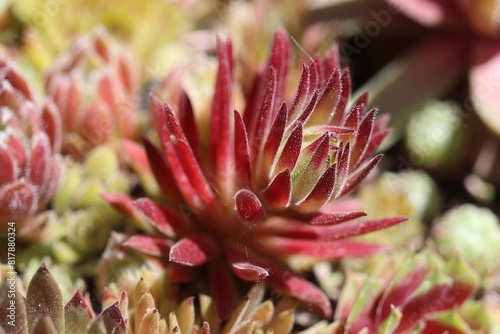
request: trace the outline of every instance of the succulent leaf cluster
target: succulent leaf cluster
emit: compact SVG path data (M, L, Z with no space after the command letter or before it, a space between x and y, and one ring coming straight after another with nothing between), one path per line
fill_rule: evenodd
M0 62L0 163L1 167L0 178L0 225L5 226L10 221L23 222L47 206L59 182L62 166L59 154L61 143L61 120L56 106L50 99L46 99L41 103L37 101L29 84L10 61L2 58Z
M202 136L187 94L182 94L177 111L152 97L153 111L161 146L160 150L149 140L143 140L144 148L128 145L131 160L144 166L143 170L155 176L164 198L161 203L145 198L133 200L126 196L109 193L103 195L109 202L143 226L152 226L157 233L132 236L125 244L148 254L169 259L171 277L180 282L191 282L200 270L208 275L217 310L222 319L227 319L234 308L235 277L245 281L259 281L264 279L293 296L314 306L326 317L331 316L331 308L325 295L312 284L287 268L287 261L295 256L319 260L328 260L379 253L388 250L383 246L349 241L348 237L387 227L403 221L402 216L369 221L356 220L366 214L361 211L342 212L342 206L334 201L351 193L376 165L382 156L373 154L389 131L385 127L388 118L376 118L377 110L367 110L367 94L362 96L349 107L350 81L349 72L341 68L336 50L332 49L324 59L317 57L303 64L298 81L294 81L289 37L284 30L278 30L271 48L269 60L257 75L242 114L232 109L234 65L231 41L219 38L217 52L219 64L206 139Z

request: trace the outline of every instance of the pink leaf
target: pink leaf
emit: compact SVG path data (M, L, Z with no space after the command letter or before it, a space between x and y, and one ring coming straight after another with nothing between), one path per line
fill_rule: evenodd
M271 274L267 280L271 282L280 289L293 297L310 304L321 313L324 318L329 319L332 317L332 310L330 302L325 294L317 287L311 283L309 281L294 275L276 266L271 266Z
M232 53L232 46L230 40L217 39L217 51L219 62L219 67L216 81L210 121L209 146L211 168L215 175L219 175L222 173L226 173L232 169L234 161L233 148L230 117L232 101L233 64ZM217 180L223 192L231 191L231 178L223 177Z
M127 195L119 193L105 192L107 193L101 193L100 195L102 198L116 209L121 212L125 215L130 218L135 218L138 213L137 208L133 204L133 199Z
M136 235L129 238L123 245L137 250L143 253L159 257L166 257L169 253L173 243L172 241L167 239L163 236L149 235Z
M261 267L251 263L246 253L239 248L231 244L226 244L225 250L226 258L233 272L240 278L247 281L259 281L263 279L269 275L268 271Z
M157 228L157 230L170 238L174 238L185 230L185 223L180 215L176 212L147 198L142 198L134 201L133 205L146 216L150 224Z
M122 141L124 149L126 153L131 164L135 165L141 172L149 174L153 173L144 147L133 141L127 139L123 139Z
M52 164L50 143L45 135L41 133L35 133L32 139L32 146L31 157L28 168L27 177L28 182L36 186L40 192L44 192L48 186L51 173L50 169Z
M286 208L290 204L291 196L291 177L289 169L285 169L278 173L275 177L270 183L267 188L262 191L260 195L264 203L274 209L278 210Z
M18 171L16 164L16 162L13 158L12 154L2 145L0 145L0 166L2 166L0 169L0 187L1 187L12 182L16 179Z
M220 250L216 242L211 238L202 234L195 234L180 240L171 247L169 259L172 262L187 266L199 266L212 260L218 256L220 252Z
M333 225L348 221L362 217L367 215L366 213L361 211L356 211L352 212L343 212L328 214L322 214L315 217L309 222L314 225Z
M450 309L461 304L470 296L474 289L474 287L470 286L465 287L463 286L459 287L452 284L441 284L433 287L424 293L415 297L405 305L403 312L403 316L397 330L399 332L404 332L412 328L418 324L418 322L428 314Z
M288 34L284 28L280 27L276 31L274 35L273 43L268 63L268 72L271 67L276 71L277 83L275 98L278 103L284 100L284 96L286 85L286 80L288 72L288 68L290 63L291 48L289 39Z
M262 246L273 254L290 255L301 255L324 260L336 260L346 258L367 256L389 251L389 247L363 243L346 240L325 240L304 239L273 237L266 237L261 239L265 246Z
M11 155L10 159L13 159L13 162L16 168L14 174L16 178L19 172L24 169L27 159L27 153L25 147L23 143L24 138L22 139L13 134L8 135L6 142L3 149L8 151L9 155ZM0 166L4 166L3 162Z
M62 138L62 123L60 115L58 110L56 106L53 102L49 101L44 103L42 111L42 118L44 130L48 135L51 147L51 151L54 153L58 153L61 148Z
M235 262L231 263L231 268L236 275L240 278L247 281L261 281L269 275L268 271L261 267L257 266L245 261L240 262Z
M390 285L381 299L377 307L376 313L375 324L378 326L388 317L392 309L392 306L401 308L408 303L409 298L422 283L430 270L420 265L416 267L407 275L402 280Z
M7 185L0 188L0 225L9 221L23 220L33 214L37 208L37 201L38 197L36 193L36 189L32 186L24 182L16 182Z
M246 189L242 189L237 192L234 199L235 201L235 209L238 216L241 220L248 222L252 224L257 224L261 222L265 219L265 212L259 199L254 193Z
M483 122L492 130L496 133L500 134L500 66L500 44L496 41L482 40L476 43L473 55L473 65L469 74L470 88L470 92L475 108Z

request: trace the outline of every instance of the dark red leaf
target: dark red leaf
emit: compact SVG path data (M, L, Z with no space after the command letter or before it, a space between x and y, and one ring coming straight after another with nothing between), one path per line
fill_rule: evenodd
M251 176L250 157L250 151L248 137L246 130L245 125L241 116L239 112L235 110L234 112L235 126L234 136L235 136L234 146L235 164L235 171L237 178L237 188L244 188L250 185L252 180Z
M261 192L260 196L265 204L265 205L278 210L286 208L290 204L291 196L291 177L289 169L285 169L278 173L268 186L268 187Z
M376 166L383 156L383 154L377 155L364 165L359 168L355 171L350 174L347 182L344 188L339 197L345 196L357 188L360 184Z
M215 263L211 263L209 267L209 280L211 295L212 295L216 310L219 316L222 321L227 320L231 315L236 307L237 292L232 274L227 270L227 265L217 262Z
M257 224L265 220L265 212L260 201L256 195L248 189L242 189L237 192L234 199L235 201L235 209L238 216L241 220L248 222L252 224Z

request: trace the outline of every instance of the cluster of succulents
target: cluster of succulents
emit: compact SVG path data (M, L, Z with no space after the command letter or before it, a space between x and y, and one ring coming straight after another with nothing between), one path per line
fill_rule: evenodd
M500 198L500 149L497 92L500 72L496 16L497 4L487 0L480 4L456 1L297 1L293 7L286 1L215 1L183 0L110 3L12 0L0 5L0 279L0 333L304 334L495 333L500 330ZM405 39L405 50L393 46Z

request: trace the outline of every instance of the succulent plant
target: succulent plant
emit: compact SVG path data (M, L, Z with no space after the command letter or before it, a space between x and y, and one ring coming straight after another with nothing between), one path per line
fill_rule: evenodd
M61 142L61 122L56 106L48 99L39 104L36 100L30 86L7 59L0 59L0 163L1 167L0 178L0 226L4 227L10 221L19 223L18 228L28 219L47 206L55 190L59 180L62 167L59 154Z
M455 310L460 308L474 293L477 289L479 280L477 274L464 262L457 260L446 261L439 257L429 249L415 255L396 253L381 260L378 267L368 276L363 273L349 272L337 305L334 325L336 328L327 333L439 333L448 331L455 333L471 333L467 331L459 331L465 321ZM482 331L487 330L488 322L482 324Z
M2 316L0 320L0 328L5 333L19 334L46 333L54 334L69 333L108 334L115 333L126 333L126 314L122 314L122 309L126 310L126 298L107 307L99 315L94 312L88 295L84 295L79 291L65 304L60 290L55 278L46 267L42 264L32 279L26 292L26 297L22 297L19 284L12 292L10 282L6 279L13 278L19 283L19 278L15 276L7 277L2 277L0 289L0 304L2 308ZM5 316L4 312L10 312L7 307L11 307L14 305L15 314L12 318Z
M200 270L208 274L211 293L221 319L227 320L235 306L235 277L245 281L259 281L265 279L274 286L311 305L326 317L332 316L331 306L325 295L311 283L290 270L286 262L297 256L315 260L329 260L374 254L387 251L387 247L350 241L348 237L391 226L406 219L401 217L364 221L355 220L366 214L359 211L343 212L347 207L338 200L352 192L380 160L381 155L370 158L388 132L385 128L386 118L376 119L376 110L366 111L367 95L363 95L350 109L346 109L350 91L349 71L340 69L335 48L322 60L318 57L303 66L299 82L288 79L291 51L288 35L284 30L277 30L269 62L259 74L247 99L244 114L232 110L232 91L234 67L230 40L218 39L219 66L209 124L198 124L195 120L189 99L184 94L177 115L168 104L162 105L153 97L155 120L162 147L161 151L148 140L144 140L144 151L134 150L132 160L144 166L143 170L156 177L164 198L162 204L145 197L135 200L125 196L108 193L103 196L124 213L147 226L153 226L157 233L134 235L124 244L148 254L168 259L170 275L177 282L191 282ZM199 135L206 132L208 139Z
M486 208L480 208L471 204L465 204L447 212L441 217L437 219L432 228L431 235L440 254L447 259L459 258L464 261L477 270L482 277L486 277L495 273L500 269L500 264L498 260L498 255L500 251L498 240L500 240L500 222L497 216L490 210Z
M116 135L122 138L134 138L136 131L136 117L139 101L139 85L138 71L127 49L123 46L111 42L111 38L103 27L97 27L91 37L84 37L76 38L69 51L57 58L48 73L45 84L47 93L52 97L59 108L61 115L63 127L63 151L77 158L82 159L86 153L96 146L107 142Z
M20 235L25 240L30 242L28 247L19 251L17 262L18 267L22 269L26 266L37 266L47 256L53 259L54 267L59 264L67 270L69 265L78 264L77 268L72 269L75 276L85 277L94 276L99 256L105 248L112 231L118 231L123 230L123 218L102 199L99 194L104 191L115 191L119 193L128 193L131 181L128 174L120 164L117 150L111 144L102 144L87 153L85 160L79 163L69 157L65 157L65 172L52 200L52 210L45 220L28 224Z
M461 150L465 142L465 131L461 111L458 106L450 102L440 101L428 101L421 110L411 115L406 130L405 144L409 153L410 163L416 167L421 167L445 170L459 163Z

